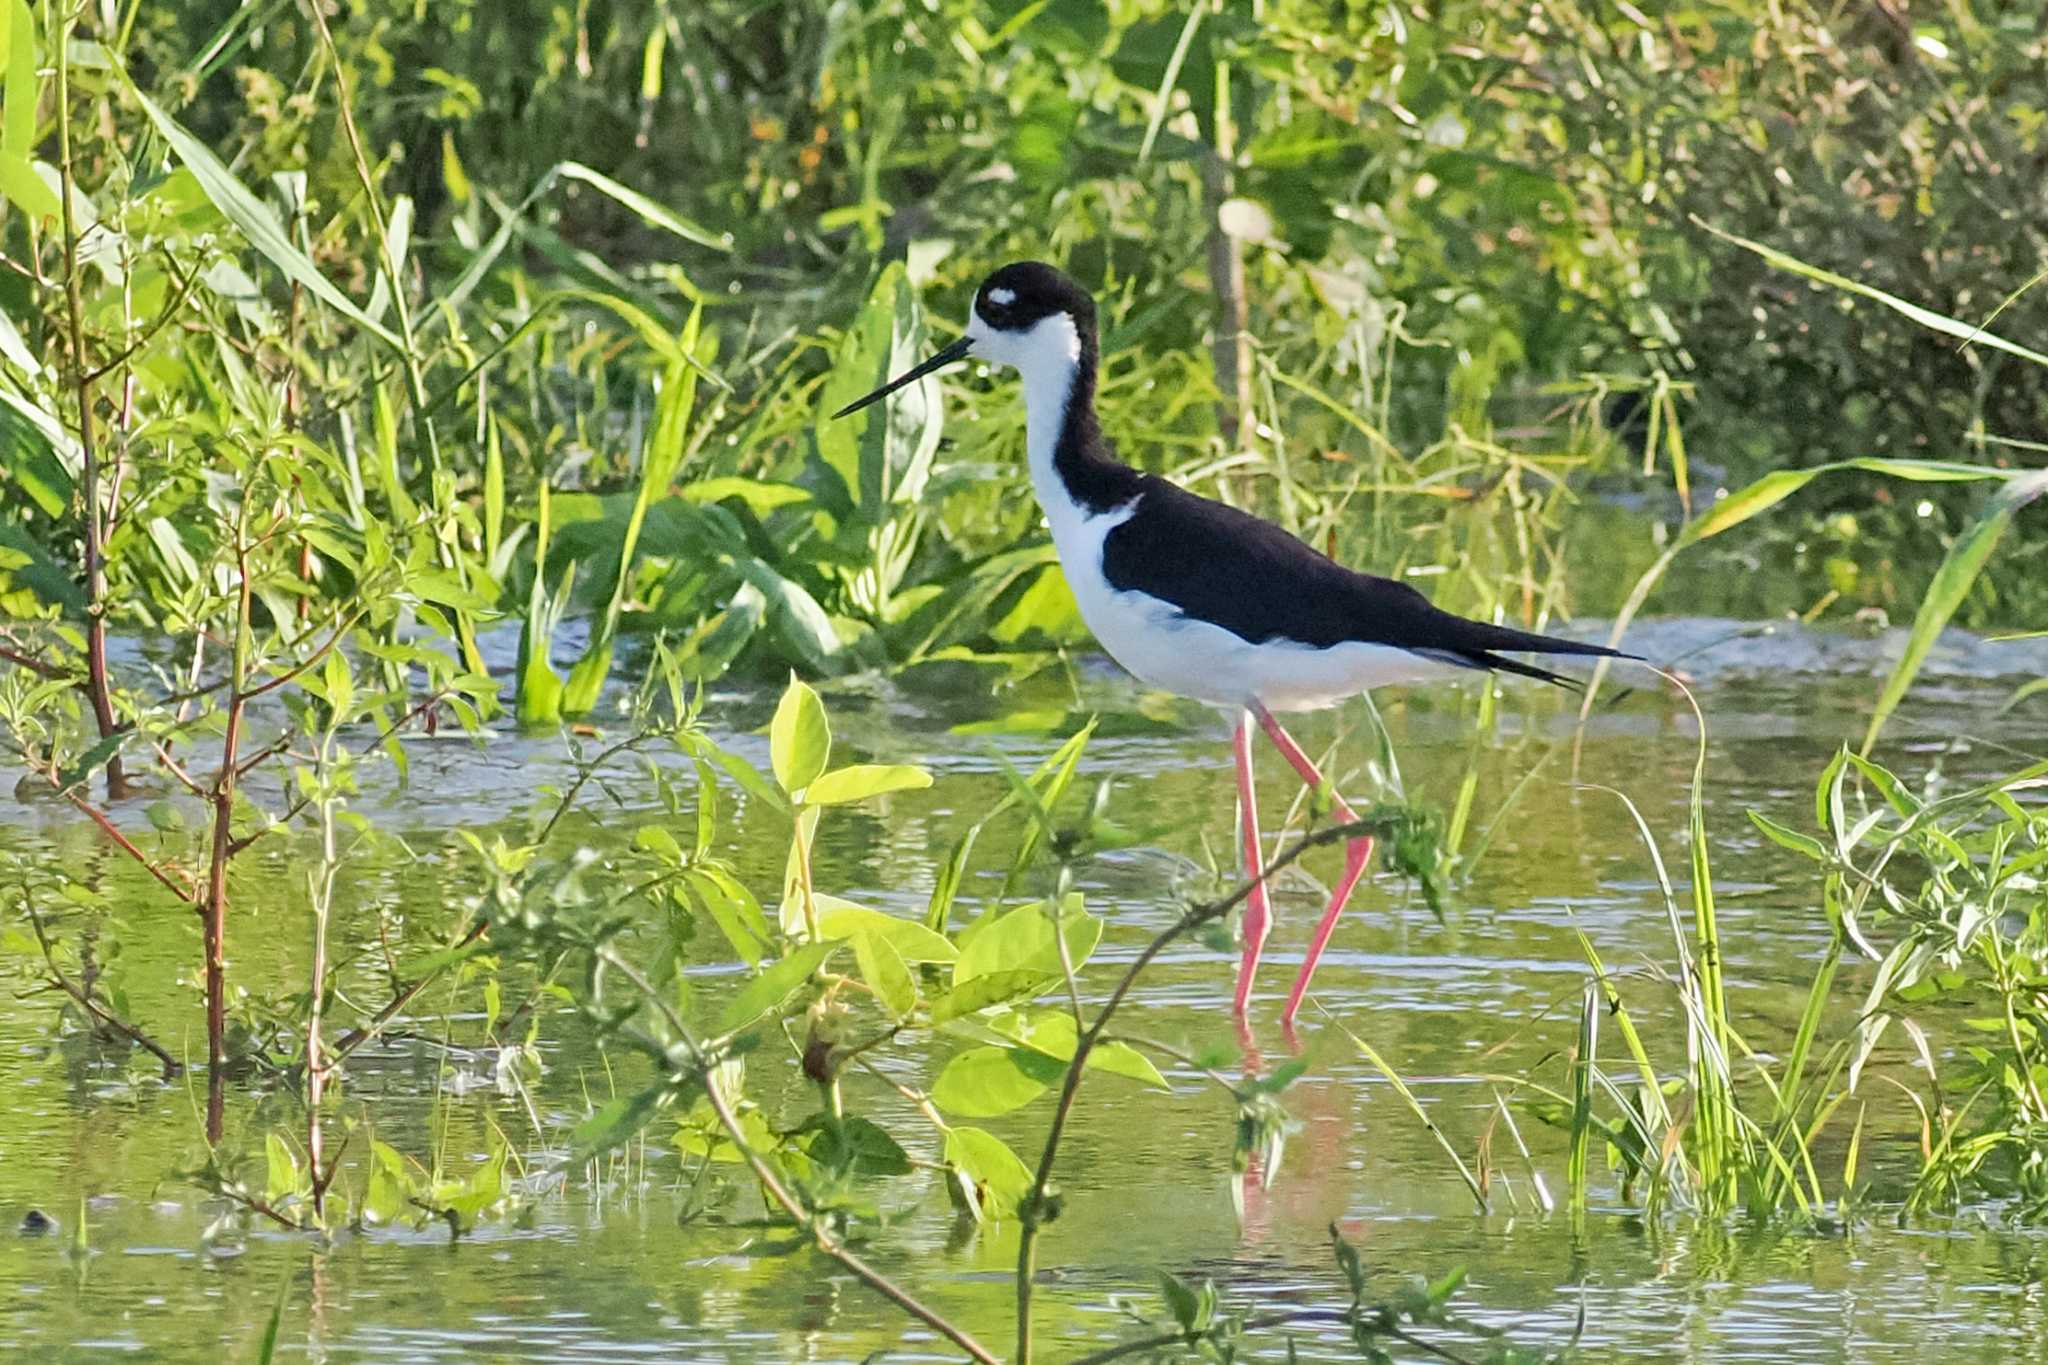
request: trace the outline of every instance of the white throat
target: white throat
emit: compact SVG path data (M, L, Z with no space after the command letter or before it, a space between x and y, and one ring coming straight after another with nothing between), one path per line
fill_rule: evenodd
M1026 411L1027 461L1036 495L1057 530L1063 520L1081 515L1055 471L1054 457L1081 354L1081 341L1073 319L1063 312L1044 317L1026 332L1000 332L986 326L977 315L970 322L968 332L976 341L975 351L998 364L1014 367L1020 375Z

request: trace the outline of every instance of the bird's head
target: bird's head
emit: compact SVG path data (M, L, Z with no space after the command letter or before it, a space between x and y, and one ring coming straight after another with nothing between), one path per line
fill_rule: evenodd
M1006 265L989 276L978 288L964 334L926 361L834 414L840 418L871 404L947 364L966 358L980 358L1021 372L1029 378L1035 373L1063 373L1095 345L1096 316L1092 299L1076 282L1051 265L1029 260Z

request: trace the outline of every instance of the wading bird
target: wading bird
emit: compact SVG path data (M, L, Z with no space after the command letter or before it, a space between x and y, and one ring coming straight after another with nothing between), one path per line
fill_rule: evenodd
M1254 801L1251 727L1255 721L1307 785L1323 785L1317 766L1274 717L1274 712L1324 708L1381 685L1441 678L1465 670L1497 670L1570 686L1570 679L1503 653L1628 657L1611 650L1471 620L1438 609L1409 585L1345 568L1279 527L1121 463L1101 433L1095 406L1098 366L1096 311L1091 297L1068 276L1047 264L1022 261L999 269L979 287L964 335L923 363L834 414L845 417L946 365L972 356L1015 369L1023 382L1029 474L1080 614L1103 647L1143 683L1236 712L1234 744L1243 856L1249 877L1260 879L1262 856ZM1282 1019L1291 1025L1342 910L1371 858L1374 841L1365 835L1347 842L1344 867L1287 1000ZM1234 1013L1244 1015L1271 919L1266 889L1259 883L1248 895ZM1347 822L1357 818L1340 796L1333 808Z

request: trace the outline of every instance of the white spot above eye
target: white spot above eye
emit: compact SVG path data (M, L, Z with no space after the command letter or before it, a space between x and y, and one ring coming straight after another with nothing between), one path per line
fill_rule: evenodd
M999 306L1007 306L1013 304L1016 298L1015 291L1007 288L996 288L987 291L985 297L989 302Z

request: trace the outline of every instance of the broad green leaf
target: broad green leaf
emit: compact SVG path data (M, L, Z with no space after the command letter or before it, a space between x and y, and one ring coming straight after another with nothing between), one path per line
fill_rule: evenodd
M855 322L845 335L821 392L819 414L813 435L820 458L839 476L860 526L877 527L889 519L891 504L915 502L924 492L944 420L937 379L927 378L847 419L833 419L830 414L922 361L929 346L915 292L900 263L891 263L883 269Z
M69 791L88 779L92 772L107 764L126 744L133 735L133 731L118 731L100 740L62 772L58 781L58 790Z
M794 992L804 985L841 945L833 942L821 942L803 946L772 965L746 985L720 1014L717 1027L721 1033L729 1033L745 1026L778 1007Z
M266 1134L266 1200L273 1204L299 1191L299 1174L294 1155L290 1148L277 1133Z
M1033 1181L1030 1171L1008 1146L984 1129L968 1126L956 1126L946 1130L945 1159L949 1165L974 1183L984 1219L993 1221L1015 1216L1022 1201L1030 1193Z
M717 868L701 867L692 870L689 879L692 890L734 950L750 967L758 965L770 944L769 932L763 911L754 895L732 876Z
M31 217L53 219L61 214L61 205L55 191L51 189L25 157L0 151L0 192L21 211Z
M206 143L177 122L136 85L123 68L116 67L131 94L181 161L191 170L212 203L239 228L251 245L289 278L395 350L404 352L402 339L371 318L326 277L293 243L272 209L244 186Z
M409 1206L410 1182L403 1157L395 1149L380 1141L372 1140L372 1166L364 1203L364 1213L372 1222L388 1224L404 1216Z
M673 835L666 829L658 825L641 826L634 832L633 845L635 849L655 855L671 866L679 866L686 861L682 848Z
M835 1120L822 1115L813 1121L816 1125L803 1149L810 1159L826 1169L858 1177L878 1177L910 1174L914 1170L909 1156L888 1132L872 1121L856 1116Z
M781 790L792 796L810 785L824 770L830 754L830 731L823 703L813 689L793 675L780 701L770 727L771 764Z
M1033 1049L983 1046L967 1049L950 1060L931 1087L931 1099L943 1112L969 1117L991 1117L1007 1113L1028 1104L1061 1079L1066 1064Z
M812 496L809 491L796 485L767 480L734 476L720 476L687 483L677 490L679 495L691 502L702 504L737 498L756 516L762 516L780 507L810 501Z
M819 933L826 940L838 940L869 933L889 942L903 960L910 962L954 962L960 954L951 941L920 923L856 905L825 893L815 893L813 898L819 912Z
M1859 752L1868 756L1880 732L1921 669L1938 636L1961 605L2018 510L2048 490L2048 470L2040 470L2012 480L1994 495L1987 510L1950 548L1921 601L1912 625L1904 653L1890 674L1874 708Z
M763 560L750 555L734 555L730 567L760 594L766 605L767 625L788 655L819 674L832 675L844 672L848 664L846 651L829 614L809 591Z
M874 992L879 1001L892 1017L901 1020L915 1012L917 1001L916 985L903 958L887 938L875 933L861 932L852 937L859 972L862 979Z
M1078 1048L1078 1027L1072 1014L1062 1010L1046 1010L1016 1020L1012 1032L1024 1046L1053 1060L1064 1063L1070 1061ZM1142 1054L1126 1043L1100 1042L1090 1050L1087 1066L1089 1070L1101 1070L1162 1089L1170 1088L1155 1066Z
M957 986L989 973L1031 971L1061 979L1063 969L1052 919L1042 902L1014 908L988 924L975 926L961 948L953 979ZM1102 934L1102 921L1077 908L1069 908L1062 916L1061 930L1073 968L1078 972L1094 950ZM1069 899L1070 906L1078 906L1078 897Z
M968 1016L988 1008L1034 997L1053 987L1060 979L1059 974L1036 971L999 970L975 976L958 984L931 1002L930 1011L931 1022L936 1025Z
M50 416L7 388L0 387L0 464L46 515L55 518L65 515L73 496L74 474L79 456L74 445Z
M827 805L852 803L895 791L929 788L933 782L930 774L922 768L906 765L876 765L858 764L838 769L818 777L805 791L805 800L812 804Z

